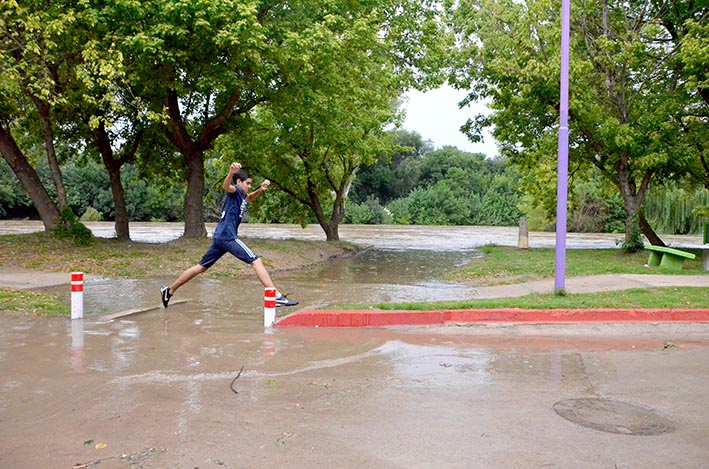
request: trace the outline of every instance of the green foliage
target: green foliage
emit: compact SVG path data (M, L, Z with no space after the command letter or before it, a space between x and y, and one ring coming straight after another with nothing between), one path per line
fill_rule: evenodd
M676 187L663 188L650 194L646 199L643 205L643 212L648 221L659 233L678 234L694 234L701 233L707 218L703 217L701 208L709 206L709 190L704 188L693 190L687 190L682 187Z
M84 212L80 218L80 221L84 222L91 221L101 221L102 219L101 213L93 207L88 207Z
M479 203L477 199L472 199L451 186L450 181L442 180L428 188L418 187L412 191L406 198L394 200L388 207L396 224L436 225L462 225L471 224L474 214L473 208Z
M480 225L503 226L516 225L521 215L519 208L520 196L517 186L518 176L505 160L499 159L488 160L481 154L474 154L461 151L453 147L446 147L427 153L416 159L409 159L419 179L414 182L414 188L407 196L392 201L388 206L395 223L402 224L444 225Z
M337 240L337 227L344 217L345 201L355 173L361 166L370 165L394 149L393 138L383 130L399 120L395 104L400 93L426 79L412 72L412 67L430 67L430 73L435 74L436 62L446 59L439 49L445 44L446 35L432 5L411 0L378 0L370 3L344 2L303 2L298 33L287 35L279 46L288 57L282 89L252 113L250 125L245 122L240 133L228 136L216 144L225 161L239 161L273 182L273 187L290 195L289 205L301 204L312 212L330 240Z
M387 132L394 136L396 147L392 154L379 157L373 164L361 166L357 172L352 184L349 194L350 199L356 203L362 203L370 197L374 197L385 205L398 198L404 197L420 183L421 164L420 160L427 153L433 151L431 144L423 141L420 134L403 130Z
M633 218L632 222L632 226L630 228L630 232L626 227L626 236L624 241L622 244L622 248L625 253L633 253L637 252L642 251L644 246L644 242L642 236L638 223L637 213Z
M608 184L603 184L598 178L575 185L572 196L569 218L568 230L572 232L591 232L624 233L626 216L622 201L618 193L609 189Z
M31 201L22 187L18 180L12 172L4 159L0 159L0 218L19 218L34 215L35 211Z
M348 203L345 215L344 222L351 224L387 224L392 223L393 219L389 210L381 205L378 199L370 195L362 204L352 203Z
M60 239L70 238L78 246L89 244L94 240L93 232L84 225L78 219L70 207L64 207L60 212L60 217L59 222L53 233Z

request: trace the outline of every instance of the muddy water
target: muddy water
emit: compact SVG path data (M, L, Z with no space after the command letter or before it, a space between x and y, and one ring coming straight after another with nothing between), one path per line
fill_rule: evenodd
M458 300L473 298L476 293L474 289L463 284L441 280L446 273L463 266L480 256L477 251L452 252L410 251L389 251L369 249L354 257L326 263L306 270L274 274L273 278L279 289L301 303L295 308L279 308L279 316L293 310L328 305L361 304L365 303ZM257 322L262 313L262 287L252 274L238 278L216 278L207 273L191 281L178 291L174 300L189 300L184 304L176 304L170 309L198 311L205 315L224 316ZM85 281L84 296L85 316L97 318L115 313L159 305L159 287L172 281L171 276L160 279L133 280L102 278ZM239 262L231 257L225 257L221 262Z

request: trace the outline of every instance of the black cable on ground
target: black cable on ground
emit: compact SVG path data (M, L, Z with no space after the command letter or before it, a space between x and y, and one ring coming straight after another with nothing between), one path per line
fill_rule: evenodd
M236 394L238 394L238 392L234 387L234 385L236 381L241 375L243 371L244 367L244 365L243 364L240 370L236 376L232 381L230 385L230 389Z

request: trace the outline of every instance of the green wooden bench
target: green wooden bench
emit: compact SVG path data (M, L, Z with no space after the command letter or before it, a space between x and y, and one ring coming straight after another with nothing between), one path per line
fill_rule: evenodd
M672 270L681 270L685 259L695 259L695 255L687 252L667 247L648 245L643 247L650 252L648 263L649 266L660 266L668 268Z

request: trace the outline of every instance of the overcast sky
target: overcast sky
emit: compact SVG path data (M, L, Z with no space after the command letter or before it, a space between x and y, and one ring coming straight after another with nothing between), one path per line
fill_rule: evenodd
M403 126L406 130L418 132L425 139L433 142L434 147L438 148L448 145L455 146L464 151L485 153L489 158L498 154L494 138L488 133L481 143L471 143L459 129L473 115L486 110L485 105L479 104L459 109L458 104L467 94L445 85L443 87L424 93L412 91L407 94L408 101L403 104L402 109L407 113Z

